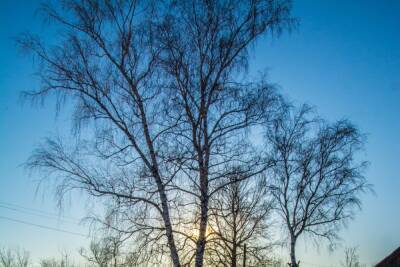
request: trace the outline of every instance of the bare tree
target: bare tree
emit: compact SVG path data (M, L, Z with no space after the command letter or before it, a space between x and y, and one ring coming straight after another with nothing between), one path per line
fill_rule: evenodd
M277 203L277 210L286 226L290 240L290 250L291 266L297 266L295 250L296 242L302 233L308 233L315 237L322 237L331 241L337 236L337 232L342 225L353 217L355 207L360 207L360 193L369 187L362 173L367 163L357 161L354 156L363 146L364 139L357 128L345 119L334 123L328 123L315 117L311 109L304 105L298 110L288 107L281 117L275 120L268 129L267 140L271 146L269 152L275 163L270 174L272 178L271 192Z
M269 267L283 267L287 265L283 263L285 262L281 259L279 258L274 258L270 261L269 262L269 263L264 266Z
M153 209L162 219L162 224L158 227L166 237L173 266L180 266L179 258L174 239L167 194L165 187L174 177L174 169L170 169L161 157L163 153L160 149L169 141L162 135L174 125L165 125L158 105L165 95L157 85L157 76L154 67L159 52L151 45L152 33L147 31L148 27L147 19L151 16L152 6L136 1L62 1L62 11L50 5L43 5L42 10L51 21L57 23L65 33L59 45L48 49L37 39L30 35L22 36L20 42L22 46L32 51L41 62L40 76L42 81L42 88L29 94L35 97L43 97L54 92L59 101L71 100L75 107L74 119L76 123L76 130L82 131L81 127L84 123L94 127L86 128L83 135L89 136L86 140L79 139L75 149L70 149L71 144L65 145L60 138L55 140L49 139L42 147L35 151L28 163L28 167L53 173L62 178L58 192L62 193L72 189L81 189L96 197L105 197L128 206L141 206L141 209Z
M15 262L15 256L12 251L13 250L9 249L2 248L0 251L0 259L2 266L3 267L10 267L14 266Z
M1 248L0 251L0 266L3 267L26 267L29 265L30 261L29 252L23 249L18 248L14 249L8 248Z
M107 267L112 266L116 267L119 262L118 258L119 256L121 242L115 238L111 237L103 238L98 241L91 241L90 245L88 250L83 249L83 248L79 251L81 256L91 263L96 266L103 267Z
M349 247L344 249L346 250L344 251L345 255L345 260L341 264L342 267L360 267L364 266L360 263L359 258L358 252L356 247Z
M102 242L105 240L96 241L92 240L90 244L88 249L81 248L79 252L82 257L86 259L89 263L95 266L102 267L107 267L109 263L111 260L110 251L107 242Z
M227 175L225 166L235 163L243 166L243 180L266 169L264 161L252 152L245 136L252 126L260 124L271 110L278 98L272 87L264 82L244 82L239 76L245 77L249 46L264 34L279 32L293 22L290 16L290 1L238 1L165 1L156 5L151 1L133 1L67 0L60 4L61 9L45 4L42 10L49 20L56 23L63 32L57 45L48 48L32 35L21 36L20 45L33 52L40 62L41 88L28 94L40 98L55 94L60 104L67 100L76 108L74 113L76 145L57 139L49 139L34 152L27 165L30 169L41 170L60 178L58 190L60 196L72 189L83 190L93 197L103 197L123 214L127 214L124 226L131 223L127 230L111 225L114 230L144 236L150 245L159 246L163 255L167 245L170 260L175 267L182 265L176 243L177 235L188 236L179 229L179 221L174 221L173 200L185 194L181 199L195 198L193 210L200 210L195 256L195 266L203 266L210 197L229 184L218 182Z
M233 182L217 193L211 201L210 207L209 236L207 239L206 260L209 266L228 266L232 267L241 266L244 259L244 249L246 245L246 266L264 266L270 259L268 254L272 251L273 243L271 231L272 225L271 218L272 204L271 200L266 197L267 191L264 178L260 177L235 182L235 180L241 180L240 176L233 174L227 179Z
M92 240L88 249L81 248L79 252L81 256L94 266L103 267L125 267L144 266L144 264L140 265L139 263L140 257L138 257L134 251L134 247L127 247L127 248L123 246L126 239L117 232L117 233L113 235L109 234L105 237L101 238L98 240Z
M75 267L76 265L71 262L70 255L66 252L62 252L60 258L49 258L41 259L39 264L40 264L41 267Z
M170 92L170 101L175 108L168 110L167 114L170 120L180 122L174 135L177 142L175 154L179 156L183 175L188 177L184 180L190 183L190 190L175 183L176 188L191 195L195 200L199 212L196 241L195 266L203 266L203 258L206 246L207 227L210 197L228 184L219 183L225 175L226 166L253 162L253 166L243 167L243 180L261 171L260 165L265 165L250 155L255 153L248 151L249 144L244 135L251 127L260 123L269 112L274 99L271 86L265 83L245 82L248 51L251 45L264 34L278 33L283 29L291 25L293 21L290 17L290 1L241 1L237 0L221 1L181 1L173 2L165 8L158 24L158 39L163 50L160 57L166 80L166 87Z

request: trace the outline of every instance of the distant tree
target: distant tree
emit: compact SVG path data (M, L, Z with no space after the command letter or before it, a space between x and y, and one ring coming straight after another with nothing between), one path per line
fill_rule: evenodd
M79 252L80 252L81 256L85 258L88 262L94 265L99 267L103 267L116 266L115 262L117 261L117 253L119 250L118 248L120 243L114 242L110 239L104 238L98 241L91 241L90 245L88 250L81 248ZM110 265L113 261L114 265Z
M40 263L40 267L78 267L74 264L73 264L70 258L70 256L67 252L63 252L59 258L49 258L41 259L39 265Z
M88 262L92 265L99 267L127 267L144 266L144 264L140 265L140 258L134 252L134 248L129 247L123 248L124 240L123 236L117 234L109 235L98 240L93 240L90 244L88 249L81 248L79 252L82 257Z
M16 266L19 267L27 267L30 263L30 255L28 251L21 249L17 249L16 256Z
M285 267L287 266L282 259L278 258L274 257L276 258L272 258L272 260L268 260L270 261L264 266L267 267Z
M40 264L39 262L40 266L41 267L59 267L63 266L63 267L66 265L61 262L55 259L41 259Z
M13 267L15 264L15 256L11 249L7 249L3 248L0 251L0 261L2 265L2 267Z
M303 106L298 110L288 106L279 118L275 119L266 132L267 140L270 145L268 152L275 163L270 172L271 182L271 193L277 203L277 210L288 232L290 243L290 249L291 267L297 267L295 249L297 240L303 233L307 233L314 237L327 239L331 241L336 237L338 231L343 224L353 217L354 209L361 206L359 195L369 187L362 173L367 163L357 161L355 155L363 146L364 140L363 136L353 124L345 120L329 123L315 117L313 111L307 106Z
M344 255L345 253L345 257L344 262L341 263L341 266L344 267L365 267L365 265L362 265L359 260L359 257L358 252L356 247L347 247L349 248L345 248Z
M0 251L0 267L26 267L29 265L30 261L29 252L23 249L18 248L14 249L8 248L1 248Z
M216 194L211 201L210 206L209 233L207 238L206 257L207 266L229 266L231 267L242 266L244 258L244 249L246 245L246 266L262 266L271 260L268 254L271 252L274 244L271 232L272 225L271 221L272 201L265 196L268 194L263 177L259 177L251 179L242 180L239 174L234 173L226 179L232 182L227 186Z

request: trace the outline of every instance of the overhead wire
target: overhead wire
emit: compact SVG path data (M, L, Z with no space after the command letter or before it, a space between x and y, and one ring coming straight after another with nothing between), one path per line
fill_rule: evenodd
M80 220L72 217L62 217L58 215L50 213L40 210L26 207L8 202L0 201L0 208L6 209L25 214L43 217L50 219L57 220L61 222L65 222L77 225L79 226ZM60 232L75 235L85 237L89 236L78 232L76 232L67 230L49 226L44 225L30 222L10 217L0 215L0 219L6 220L35 227L48 230Z
M59 218L62 220L67 220L71 221L78 222L81 220L73 217L62 216L62 219L61 217L58 213L58 215L53 213L46 212L42 210L31 208L26 207L8 202L0 201L0 206L7 206L8 209L12 209L17 210L15 209L21 210L28 211L42 215Z
M50 230L65 233L74 235L78 236L87 237L89 236L81 233L66 230L48 226L43 225L29 222L21 220L0 215L0 219L6 220L19 223L36 227L48 230Z
M56 220L60 222L72 223L73 224L79 224L80 222L78 220L66 219L56 215L42 214L35 211L33 211L33 212L27 209L20 209L15 207L9 206L4 205L0 203L0 208L6 209L21 213L35 216L44 217L50 219Z

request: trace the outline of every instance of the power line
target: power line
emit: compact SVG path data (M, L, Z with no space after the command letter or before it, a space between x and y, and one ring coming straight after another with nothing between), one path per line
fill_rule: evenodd
M33 226L44 229L49 230L65 233L75 235L84 237L88 237L88 235L83 235L85 234L70 231L56 228L38 224L28 222L21 220L16 219L3 216L0 216L0 219L2 219L19 223L27 225Z
M63 222L75 224L79 225L79 222L74 220L69 220L54 216L45 214L40 214L27 210L23 210L13 207L5 206L1 204L0 203L0 208L2 208L18 212L25 214L37 216L55 220Z
M2 205L5 209L6 208L16 210L16 209L28 211L41 214L42 215L53 217L60 219L60 215L55 214L53 213L49 213L42 210L30 208L15 204L2 201L0 201L0 208ZM75 218L71 217L64 217L60 220L69 220L78 223L80 222L80 219ZM3 206L7 206L8 207L5 207Z

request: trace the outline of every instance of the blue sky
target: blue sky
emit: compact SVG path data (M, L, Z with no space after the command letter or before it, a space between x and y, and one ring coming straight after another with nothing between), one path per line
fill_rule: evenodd
M400 207L400 164L398 156L400 152L400 34L400 1L390 0L339 0L335 1L297 0L294 4L293 14L300 19L299 27L290 34L283 34L278 40L260 40L253 52L250 67L250 73L267 70L270 81L279 84L283 93L297 103L308 103L316 106L322 116L331 120L347 118L356 123L369 136L366 149L361 156L371 162L366 174L376 193L363 196L363 209L341 234L343 246L358 246L362 261L370 266L400 245ZM42 108L19 103L19 91L37 86L32 60L18 51L12 38L21 32L29 30L38 33L47 32L34 11L40 1L14 1L0 0L0 217L7 217L75 232L86 233L86 227L63 221L68 217L79 218L85 214L85 208L74 199L82 199L79 195L74 196L57 220L50 216L37 216L2 207L1 203L10 203L52 214L59 214L49 187L36 193L35 177L30 177L20 166L27 158L34 147L45 137L54 133L68 131L70 122L67 114L63 113L56 119L53 105L49 101ZM74 251L88 241L83 237L34 227L0 218L0 245L21 246L31 251L34 259L57 254L61 249ZM299 244L299 255L305 266L336 266L343 253L342 246L334 252L328 252L324 243L317 249L310 240L301 240Z

